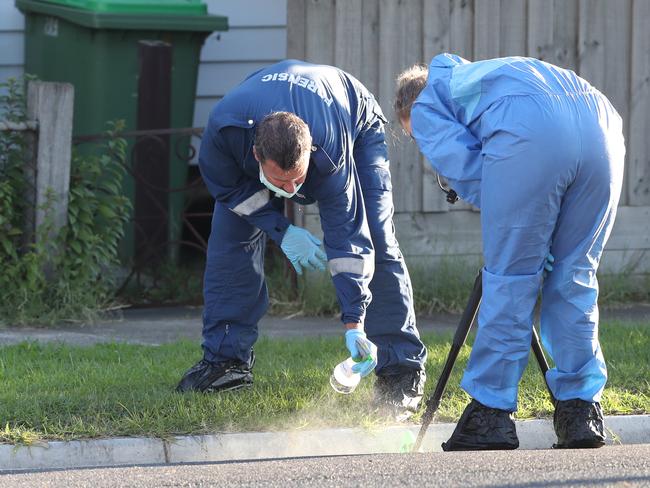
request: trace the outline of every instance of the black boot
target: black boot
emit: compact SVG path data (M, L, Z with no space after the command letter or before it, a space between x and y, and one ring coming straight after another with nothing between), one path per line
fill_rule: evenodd
M176 392L183 392L192 391L205 392L228 391L252 386L253 382L253 375L252 370L255 360L254 354L251 350L251 357L246 364L236 360L232 360L216 363L212 363L204 359L200 361L186 372L176 388Z
M424 370L406 370L398 374L382 375L377 375L375 386L375 391L374 402L380 413L398 421L404 421L413 415L417 410L423 395L426 378L426 374Z
M555 408L554 419L554 427L558 440L557 444L553 444L553 448L595 448L602 447L605 443L606 436L604 430L604 423L602 409L598 402L589 402L577 399L562 401L558 401Z
M473 399L465 409L450 439L441 445L444 451L493 450L511 450L519 447L515 424L510 413L503 410L487 407Z

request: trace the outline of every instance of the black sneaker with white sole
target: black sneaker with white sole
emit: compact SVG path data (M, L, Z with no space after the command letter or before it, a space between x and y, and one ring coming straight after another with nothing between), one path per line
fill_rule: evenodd
M397 374L383 375L377 375L374 390L374 403L380 414L386 415L397 421L404 421L411 417L417 410L423 395L426 378L426 374L424 370L407 370Z
M246 363L236 360L232 360L215 363L203 359L196 364L186 372L176 388L176 392L186 392L190 391L205 392L230 391L253 386L253 376L252 369L254 365L255 359L254 353L252 351L250 360Z

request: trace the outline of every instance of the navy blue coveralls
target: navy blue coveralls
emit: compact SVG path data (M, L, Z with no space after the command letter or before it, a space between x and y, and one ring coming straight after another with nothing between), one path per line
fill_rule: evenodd
M213 109L202 141L199 158L201 173L215 202L204 282L203 346L205 360L216 362L231 359L247 362L258 335L258 323L269 305L263 262L267 236L280 244L290 223L284 215L284 199L274 196L259 180L259 165L252 154L256 124L271 112L284 111L295 113L309 126L313 147L306 181L292 200L301 205L318 203L329 269L342 311L342 322L364 322L367 337L378 346L377 374L396 374L405 370L423 368L427 353L416 328L410 279L394 231L391 180L384 131L385 118L370 92L357 80L337 68L288 59L254 73L224 97Z

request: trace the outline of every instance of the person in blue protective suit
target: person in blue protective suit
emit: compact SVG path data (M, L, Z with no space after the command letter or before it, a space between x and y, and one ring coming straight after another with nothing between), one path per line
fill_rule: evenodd
M371 93L355 78L336 68L287 59L254 73L224 97L212 110L201 144L199 159L202 176L215 202L204 282L203 359L186 373L176 389L181 390L216 391L252 385L253 346L258 336L258 323L269 305L263 265L265 244L268 237L278 244L300 275L303 269L329 270L342 311L346 345L352 357L372 359L354 366L364 376L376 366L376 400L380 405L394 407L395 416L405 416L416 410L424 389L426 351L416 327L410 278L394 232L391 181L384 130L386 120ZM318 203L324 244L306 229L293 225L283 214L286 198L303 205Z
M444 176L460 197L481 209L484 264L482 275L483 297L479 313L477 336L460 386L472 397L449 441L442 446L446 450L511 449L519 446L512 414L517 408L518 384L529 357L535 304L541 289L541 333L543 343L556 365L545 376L556 400L554 426L559 441L554 447L601 447L604 442L603 414L599 403L608 375L598 339L597 270L601 255L613 225L621 189L625 149L621 118L604 95L573 72L535 59L516 57L470 62L453 54L436 55L428 67L415 66L399 76L395 108L405 131L410 134L435 170Z

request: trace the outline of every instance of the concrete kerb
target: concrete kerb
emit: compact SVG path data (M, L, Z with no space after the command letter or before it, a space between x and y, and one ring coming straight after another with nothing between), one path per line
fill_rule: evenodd
M29 446L0 445L0 471L10 471L154 464L169 464L199 462L211 462L337 455L348 455L404 452L405 443L413 440L419 431L419 425L393 426L375 431L356 428L282 432L238 433L178 437L166 440L150 438L120 438L74 441L58 441ZM606 418L610 444L635 444L650 443L650 415L612 416ZM517 428L521 449L548 449L555 439L551 420L517 421ZM440 445L451 435L456 424L449 423L434 423L429 428L422 447L422 452L442 451Z

